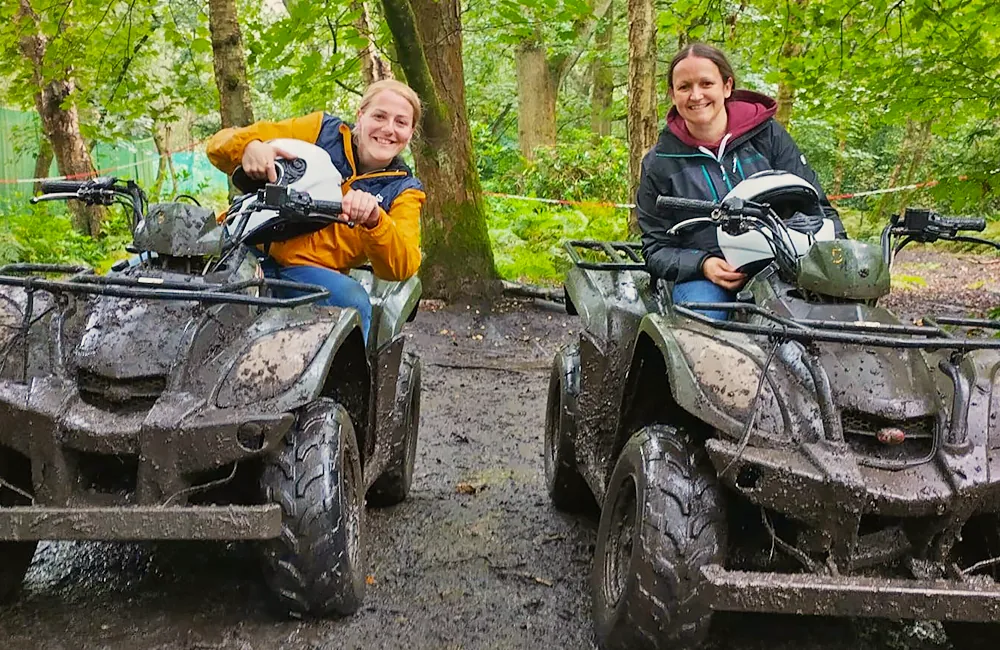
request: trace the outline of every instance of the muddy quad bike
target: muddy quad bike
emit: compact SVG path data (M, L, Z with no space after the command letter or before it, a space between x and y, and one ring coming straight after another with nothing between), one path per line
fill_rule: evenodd
M719 610L943 620L956 648L996 647L981 623L1000 620L1000 438L999 339L971 334L1000 330L998 321L951 317L904 323L877 303L889 290L889 265L894 254L911 241L957 240L990 243L958 233L985 228L982 219L947 219L929 211L910 210L885 228L880 246L842 239L813 239L804 247L767 205L732 197L719 204L660 197L657 206L696 214L673 229L709 224L736 238L751 233L770 248L769 261L730 303L671 304L669 285L649 278L637 244L588 241L567 242L574 264L565 281L568 309L584 321L580 339L557 353L550 382L544 443L547 488L556 507L582 511L597 501L601 509L592 576L593 615L599 644L609 649L694 649L704 642L712 613ZM714 321L701 310L724 310L730 318Z
M370 290L374 318L366 347L356 310L314 306L329 293L323 287L264 278L244 221L258 211L271 210L271 229L290 235L341 221L339 203L316 200L287 186L268 185L237 221L218 226L211 210L179 202L148 205L135 183L102 178L82 182L50 181L39 200L75 199L91 205L127 204L134 217L134 256L103 277L86 269L22 264L0 267L0 597L12 596L23 578L38 540L258 540L266 578L282 615L347 615L359 608L365 587L364 500L384 506L406 498L412 477L420 404L420 364L414 355L405 351L401 325L416 313L421 282L383 282L364 272L353 272Z

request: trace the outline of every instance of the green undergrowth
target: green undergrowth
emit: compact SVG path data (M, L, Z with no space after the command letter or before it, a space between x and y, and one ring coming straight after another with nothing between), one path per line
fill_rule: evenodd
M553 285L560 283L571 265L564 246L565 241L575 239L590 239L620 241L627 238L627 210L591 206L575 207L540 204L514 199L486 197L488 229L497 269L503 279L534 284Z
M99 271L104 271L124 255L124 246L131 240L130 223L121 210L112 208L100 236L93 238L75 231L69 214L64 204L46 203L31 205L26 197L0 198L0 264L20 263L88 265Z

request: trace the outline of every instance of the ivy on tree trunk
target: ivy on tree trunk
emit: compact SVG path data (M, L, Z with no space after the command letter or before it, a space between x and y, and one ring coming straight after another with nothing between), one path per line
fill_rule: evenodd
M245 59L235 0L209 0L209 17L215 77L220 99L220 115L223 128L246 126L254 121L246 70Z
M422 246L424 257L420 274L427 294L449 300L492 299L499 295L500 287L488 236L480 183L472 152L471 134L466 110L462 56L460 5L457 0L382 0L385 16L394 40L401 67L409 85L418 93L425 107L421 125L422 133L413 146L418 175L426 187L428 198L422 214Z

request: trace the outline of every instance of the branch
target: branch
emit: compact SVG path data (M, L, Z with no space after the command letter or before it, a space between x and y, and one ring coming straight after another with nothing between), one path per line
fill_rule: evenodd
M335 83L344 90L359 97L363 97L363 93L354 88L350 87L345 84L339 79L334 79Z
M330 31L333 45L333 54L338 54L338 45L337 30L335 25L330 20L329 16L325 16L325 20ZM338 27L339 25L339 17L338 19Z
M554 75L553 89L557 94L569 70L573 68L586 49L595 31L600 20L604 17L612 3L612 0L596 0L597 4L593 12L586 18L577 23L574 33L576 40L575 49L569 54L561 55L555 58L550 67Z

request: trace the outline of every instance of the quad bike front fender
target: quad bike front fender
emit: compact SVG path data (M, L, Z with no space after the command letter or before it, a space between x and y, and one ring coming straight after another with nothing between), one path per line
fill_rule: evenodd
M774 439L774 444L785 444L796 434L815 435L819 423L815 403L793 404L801 392L786 382L777 364L771 364L761 385L761 375L767 353L746 335L738 334L720 337L714 330L702 331L698 328L677 328L665 315L653 313L643 318L633 355L652 353L641 348L644 342L648 349L651 343L664 362L670 393L677 406L704 422L731 436L740 436L748 418L756 410L754 432ZM799 408L800 418L790 418L789 407ZM729 340L729 336L737 337L741 340ZM759 405L757 393L760 384Z
M192 385L212 386L210 402L223 409L253 406L258 409L275 412L289 412L318 398L322 393L338 355L343 351L350 358L343 371L362 375L353 379L366 387L369 382L369 373L362 340L360 320L356 311L348 309L306 307L293 310L270 310L264 313L235 341L214 359L206 359L196 354L190 355L188 376Z
M352 276L368 289L372 308L372 329L369 335L369 344L375 350L379 350L392 343L402 330L403 325L414 317L418 308L422 292L422 284L420 278L415 276L403 281L389 281L376 278L369 272L358 270L352 272Z

